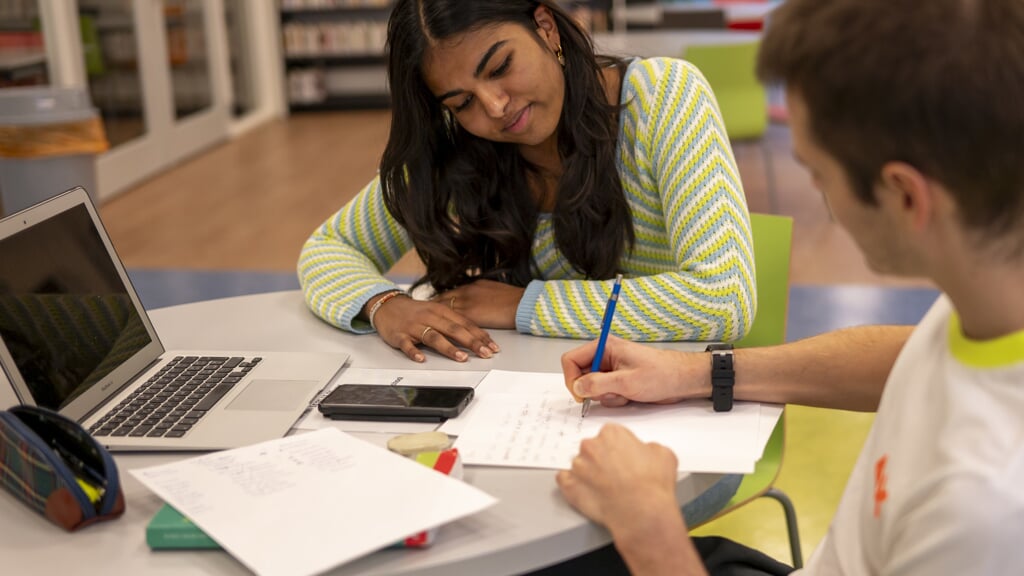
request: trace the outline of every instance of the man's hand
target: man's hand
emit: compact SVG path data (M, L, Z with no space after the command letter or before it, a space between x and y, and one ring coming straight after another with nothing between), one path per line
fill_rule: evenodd
M592 342L563 354L561 361L566 387L579 402L585 397L600 401L604 406L621 406L630 401L653 403L673 403L686 399L711 397L710 364L706 353L686 353L663 350L609 336L602 361L601 372L589 373L596 350L596 342Z
M566 500L584 515L608 528L620 553L633 573L658 575L663 574L705 574L704 568L691 542L675 496L678 463L676 457L667 447L654 443L643 443L626 428L608 423L596 437L584 440L570 470L558 472L556 480Z
M606 424L596 437L583 440L570 470L558 472L558 484L569 503L587 517L603 525L620 528L631 526L645 516L663 508L677 514L679 510L675 496L675 490L678 462L671 450L659 444L642 442L628 429L616 424Z

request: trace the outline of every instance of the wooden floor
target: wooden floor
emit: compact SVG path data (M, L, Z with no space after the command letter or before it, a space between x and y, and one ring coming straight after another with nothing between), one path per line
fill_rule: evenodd
M372 179L387 138L389 114L386 110L298 115L267 124L235 140L216 147L104 203L100 211L116 248L127 267L282 271L294 271L299 248L312 231ZM776 201L771 203L767 190L764 154L758 142L735 144L736 155L751 211L781 213L795 217L792 280L796 284L854 283L897 285L925 285L923 281L881 278L868 270L850 238L829 217L820 194L813 189L807 176L791 157L789 129L783 125L771 126L765 142L775 175ZM417 258L410 254L390 272L397 276L411 277L423 270Z

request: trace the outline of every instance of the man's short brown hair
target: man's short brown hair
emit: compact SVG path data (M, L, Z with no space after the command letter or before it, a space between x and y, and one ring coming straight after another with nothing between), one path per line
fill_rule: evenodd
M994 239L1021 227L1024 216L1024 0L788 0L773 13L761 45L757 72L763 81L780 81L798 93L807 105L811 134L816 143L841 163L857 196L867 204L876 204L873 191L884 163L902 160L949 189L958 203L965 226Z

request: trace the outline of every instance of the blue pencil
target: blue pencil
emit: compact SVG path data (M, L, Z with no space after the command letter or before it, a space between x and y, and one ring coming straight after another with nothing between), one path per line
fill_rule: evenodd
M606 306L604 313L601 330L596 351L591 368L591 372L599 372L616 305L621 290L622 274L617 274L615 280L612 291ZM586 416L589 410L591 402L591 398L585 398L582 405L581 418Z

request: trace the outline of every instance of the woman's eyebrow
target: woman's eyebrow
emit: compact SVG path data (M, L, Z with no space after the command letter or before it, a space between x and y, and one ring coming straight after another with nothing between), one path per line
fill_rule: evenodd
M507 40L501 40L490 46L490 47L483 55L474 72L474 78L478 78L486 67L489 61L498 50L507 43ZM465 91L462 89L454 89L436 97L438 101L444 101Z

